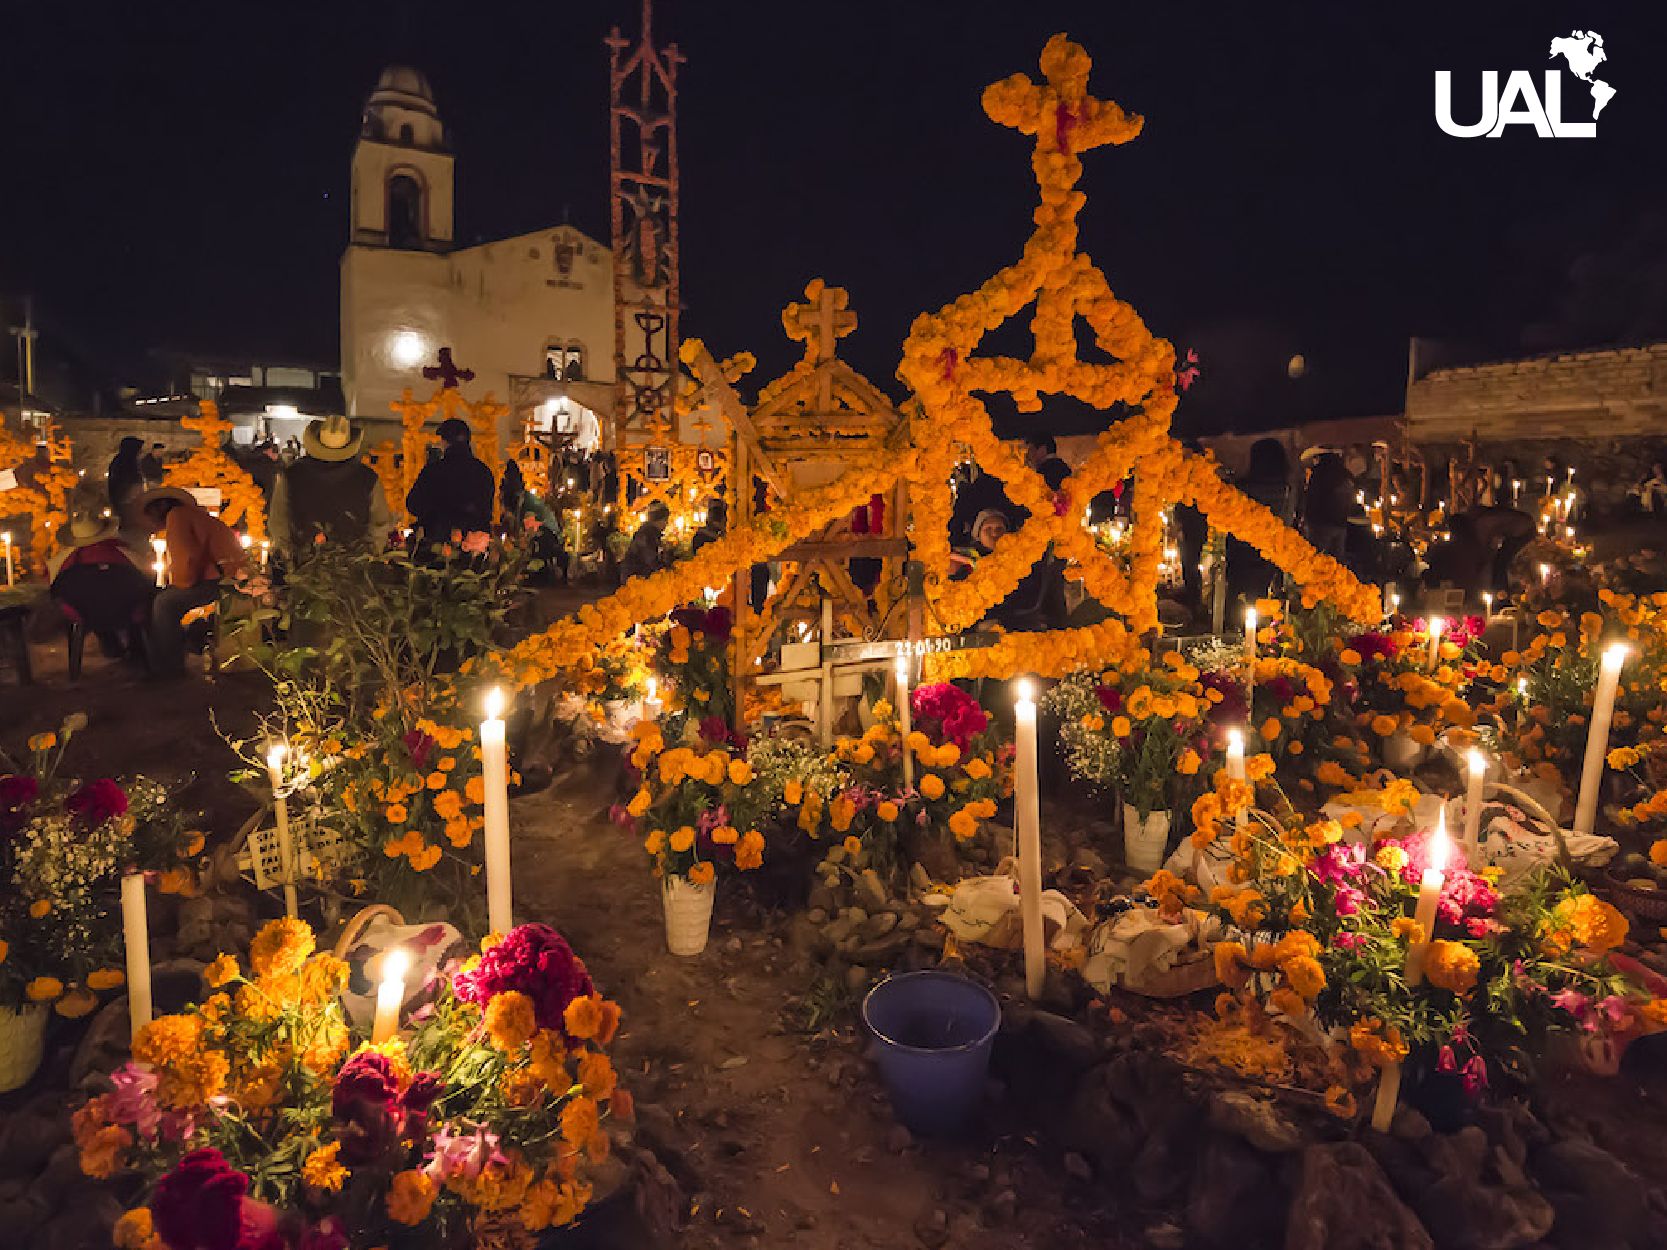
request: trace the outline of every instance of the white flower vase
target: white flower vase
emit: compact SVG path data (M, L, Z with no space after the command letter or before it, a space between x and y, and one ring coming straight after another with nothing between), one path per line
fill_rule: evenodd
M715 893L715 884L697 885L680 876L669 875L664 880L663 897L667 945L671 954L679 956L693 956L701 954L707 946Z
M1399 729L1382 742L1382 753L1386 765L1398 773L1406 773L1418 765L1424 757L1426 749L1412 738L1406 729Z
M32 1078L42 1059L44 1036L48 1010L44 1005L26 1004L16 1009L0 1007L0 1092L8 1092L23 1086Z
M1166 810L1154 810L1143 819L1137 809L1131 805L1123 804L1124 837L1124 861L1129 868L1142 873L1154 873L1163 865L1171 821L1171 813Z

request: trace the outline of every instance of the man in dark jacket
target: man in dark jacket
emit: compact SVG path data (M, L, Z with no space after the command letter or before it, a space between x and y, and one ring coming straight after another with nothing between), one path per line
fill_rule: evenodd
M276 554L291 559L319 541L337 544L363 544L376 551L383 550L394 522L377 472L358 460L363 435L345 417L334 416L311 423L302 436L303 455L275 477L269 509L269 527Z
M425 465L407 497L406 505L424 542L430 545L448 542L454 532L464 535L491 528L495 487L491 472L472 452L470 426L462 419L452 418L441 423L437 430L443 449L441 455Z
M671 512L663 501L656 500L647 507L645 519L633 534L621 563L620 571L622 580L647 576L657 572L669 565L663 546L664 533Z

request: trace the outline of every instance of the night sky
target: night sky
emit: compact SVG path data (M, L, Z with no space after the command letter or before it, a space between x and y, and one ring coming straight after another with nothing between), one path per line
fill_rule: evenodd
M1409 3L1393 5L850 0L834 4L658 0L657 26L682 45L684 326L721 353L754 349L763 380L792 359L776 314L813 275L850 287L861 322L846 355L890 390L903 334L915 314L973 288L1023 246L1034 197L1026 140L984 119L977 97L987 82L1034 65L1048 35L1066 29L1095 56L1093 89L1148 117L1139 140L1089 154L1084 245L1156 332L1200 353L1204 377L1183 403L1182 419L1203 430L1399 411L1409 334L1450 338L1491 353L1667 336L1667 164L1659 154L1667 81L1658 69L1667 23L1659 4ZM154 347L336 359L337 267L346 236L348 163L361 106L384 63L408 61L429 75L458 160L459 242L470 243L570 221L606 241L606 28L636 29L637 0L527 4L219 3L8 5L0 26L0 293L35 292L47 335L119 381ZM1481 68L1542 70L1551 37L1593 26L1610 54L1599 75L1617 90L1593 141L1539 140L1520 127L1500 139L1461 141L1440 134L1433 117L1433 71L1452 68L1460 121L1475 116ZM1565 115L1587 117L1586 87L1564 74ZM1292 383L1284 364L1299 351L1311 369Z

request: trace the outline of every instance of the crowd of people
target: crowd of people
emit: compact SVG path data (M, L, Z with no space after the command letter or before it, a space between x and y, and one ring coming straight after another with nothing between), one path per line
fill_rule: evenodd
M271 470L256 476L266 493L270 549L261 560L278 574L318 544L349 544L380 551L403 543L415 559L433 558L458 535L499 529L529 536L546 577L564 582L575 574L576 546L596 554L604 577L615 582L650 575L725 535L730 516L723 485L705 502L692 532L670 533L671 512L664 502L650 502L629 534L620 528L618 467L613 455L558 451L549 466L550 495L530 489L513 461L498 481L474 451L469 423L447 419L402 505L411 527L403 531L379 476L362 458L364 433L344 416L313 421L291 448L268 440L238 454ZM1234 484L1363 579L1416 593L1420 587L1459 591L1471 603L1487 592L1505 596L1512 562L1540 531L1545 501L1554 493L1560 520L1573 523L1589 502L1573 471L1550 457L1529 477L1511 460L1468 470L1465 483L1434 482L1434 497L1465 500L1450 515L1440 503L1423 541L1413 545L1401 528L1384 525L1384 495L1429 498L1432 483L1384 480L1368 449L1316 447L1293 459L1276 438L1256 440ZM130 436L122 440L107 470L101 499L81 499L63 531L50 570L52 599L111 652L144 660L158 677L184 672L188 619L217 600L224 585L247 570L250 545L186 490L163 484L164 448ZM1229 533L1216 554L1218 588L1204 585L1203 569L1211 529L1201 513L1183 504L1172 511L1173 581L1166 593L1199 622L1217 593L1246 602L1276 590L1281 572L1252 546ZM967 463L959 472L950 522L953 577L965 577L1028 517L994 477ZM1007 630L1042 631L1084 622L1105 609L1073 599L1065 562L1049 549L986 621ZM1133 477L1085 502L1087 523L1112 529L1127 524L1141 483ZM1066 491L1071 470L1051 436L1028 438L1025 461L1054 491ZM1667 513L1667 468L1657 461L1628 494L1633 508L1646 517ZM880 574L879 560L853 556L848 568L857 586L872 590ZM852 532L877 532L884 503L877 499L852 518ZM751 599L760 606L776 570L763 562L752 570ZM589 530L561 523L575 503L591 502ZM151 544L162 539L168 557L158 571ZM768 512L768 494L757 484L754 511Z

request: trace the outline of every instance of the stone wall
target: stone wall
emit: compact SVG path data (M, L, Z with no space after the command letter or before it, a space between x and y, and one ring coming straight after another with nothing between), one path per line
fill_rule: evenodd
M1405 413L1414 442L1425 443L1461 440L1476 435L1481 441L1525 441L1548 439L1601 439L1667 437L1667 342L1632 348L1563 353L1509 361L1432 370L1409 383Z

